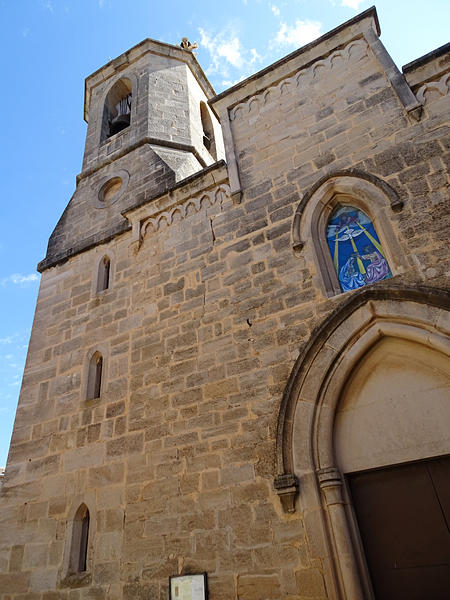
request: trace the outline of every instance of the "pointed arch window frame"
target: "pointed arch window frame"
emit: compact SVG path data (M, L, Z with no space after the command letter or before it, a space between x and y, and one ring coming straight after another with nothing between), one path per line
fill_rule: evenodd
M338 205L351 206L365 213L372 222L384 251L385 256L393 276L407 269L406 259L391 224L392 214L400 212L404 204L394 189L385 182L376 177L362 171L353 169L333 173L319 180L304 196L298 206L294 217L292 233L293 249L298 254L302 253L315 263L320 285L328 298L343 293L329 249L326 234L327 227L330 217Z

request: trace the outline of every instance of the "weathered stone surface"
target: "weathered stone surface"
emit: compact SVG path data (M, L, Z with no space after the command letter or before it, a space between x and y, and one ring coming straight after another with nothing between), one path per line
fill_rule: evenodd
M204 147L198 103L212 93L192 57L172 63L166 52L180 54L178 47L141 55L139 48L118 66L132 78L141 73L134 126L99 145L103 97L115 72L111 64L89 79L89 123L83 169L74 198L52 236L43 275L8 465L0 487L0 600L98 600L168 598L168 576L180 573L208 571L210 600L326 599L325 579L333 576L319 512L304 508L316 500L315 473L298 473L299 487L292 490L295 513L285 514L272 484L278 468L275 451L279 410L294 362L326 319L342 306L349 294L327 295L311 235L293 252L292 234L299 207L318 184L335 172L353 172L353 183L345 195L346 202L360 184L356 170L389 185L404 205L396 213L388 203L376 214L392 228L390 252L397 267L390 282L395 286L448 288L448 143L445 138L449 95L435 97L424 88L425 110L419 122L409 117L385 70L364 41L375 28L372 11L212 101L232 135L225 140L230 160L178 181L213 160ZM312 423L323 370L338 356L343 331L335 331L305 377L297 408L305 423ZM83 502L89 508L90 526L86 573L70 574L67 570L74 516ZM94 202L101 180L122 169L130 173L128 191L110 207L110 218ZM87 399L89 361L96 350L103 358L100 397ZM111 261L109 288L97 293L98 266L106 255ZM429 319L442 332L448 323L443 308L429 307ZM307 441L292 431L300 455L308 452ZM381 320L393 312L388 299L380 308ZM403 318L417 319L413 304L404 308ZM369 302L361 329L374 317ZM314 217L306 204L302 217L307 223ZM367 197L367 211L375 211L376 202ZM146 137L158 138L163 146L158 149ZM190 148L167 146L172 141Z

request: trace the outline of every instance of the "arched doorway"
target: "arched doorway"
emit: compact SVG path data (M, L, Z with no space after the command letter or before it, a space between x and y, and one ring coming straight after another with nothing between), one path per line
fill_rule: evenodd
M448 297L442 291L426 289L402 289L392 286L380 287L353 294L315 333L294 367L280 411L277 455L279 476L296 478L299 490L297 506L302 512L313 556L321 561L329 598L353 600L368 598L413 598L399 595L394 587L417 589L411 581L425 573L440 570L441 581L446 581L448 567L442 567L442 558L439 554L426 566L419 554L429 542L430 525L425 520L440 521L437 532L432 533L432 545L448 542L448 513L443 504L450 501L447 473L450 442L448 434L450 375L448 316ZM388 537L376 536L380 531L390 535L393 521L400 527L400 520L393 517L395 510L401 516L418 512L407 500L416 496L415 487L423 490L423 482L428 476L429 484L420 502L429 501L422 521L425 538L419 541L418 528L406 519L394 538L412 548L412 556L395 565L396 551ZM380 572L390 563L395 581L386 582ZM417 572L408 583L398 575L415 566ZM389 545L392 556L384 556ZM381 565L375 562L381 553ZM411 485L408 493L404 481ZM373 500L371 509L367 498ZM379 500L374 495L377 488Z
M450 457L441 455L448 450L450 415L450 361L444 353L418 341L397 337L384 336L363 356L347 381L337 407L334 428L334 443L337 467L344 477L351 510L348 521L352 524L352 512L356 519L353 536L362 543L355 545L362 550L360 561L366 564L370 577L366 584L378 599L417 600L428 598L446 600L450 586L450 538L448 527L450 520Z

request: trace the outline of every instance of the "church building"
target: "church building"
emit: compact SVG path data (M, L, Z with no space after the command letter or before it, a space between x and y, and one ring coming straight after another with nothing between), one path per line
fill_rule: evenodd
M50 237L46 256L38 265L41 283L6 470L0 481L0 600L447 600L450 587L450 396L449 205L450 45L442 47L398 69L382 44L376 11L373 7L220 94L214 92L186 39L178 47L147 38L85 79L84 115L88 125L82 166L73 195Z

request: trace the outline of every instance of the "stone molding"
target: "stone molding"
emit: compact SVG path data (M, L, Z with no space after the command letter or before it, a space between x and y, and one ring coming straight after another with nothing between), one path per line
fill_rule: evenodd
M432 92L438 92L440 96L444 96L448 94L450 90L450 73L446 72L440 79L432 81L427 82L420 87L416 94L419 101L424 104L427 102L427 93Z
M336 171L319 179L302 198L295 212L292 229L292 243L294 252L299 253L303 251L304 246L309 244L325 294L330 297L342 293L326 240L326 229L329 217L336 206L341 203L351 204L366 213L372 221L385 251L391 270L394 275L404 272L407 267L406 258L399 244L390 220L386 215L386 208L398 213L403 208L403 202L395 190L381 179L358 169Z
M287 473L295 473L292 455L292 438L293 416L297 399L298 383L306 375L311 365L325 348L327 342L335 331L345 323L358 310L367 305L370 314L369 321L375 319L376 312L374 308L374 302L391 302L396 303L409 302L446 311L450 310L450 291L426 286L417 286L411 287L394 285L387 280L343 296L343 301L336 308L312 333L308 342L301 352L293 368L285 389L278 416L276 440L276 462L277 478Z
M307 537L315 540L314 558L322 561L329 597L362 600L370 596L367 574L361 562L362 552L353 520L349 516L348 506L352 506L335 455L333 430L336 410L342 390L361 358L384 336L417 341L450 356L449 318L450 294L445 290L422 286L396 286L388 281L387 285L375 285L350 294L314 331L299 356L292 370L279 411L276 444L276 475L274 485L288 473L293 480L297 476L299 500L305 519L305 529Z
M350 61L354 57L359 60L368 55L368 45L364 39L355 39L342 48L333 52L327 57L314 62L306 67L301 69L290 77L283 79L276 84L252 96L245 101L238 104L230 110L230 121L236 120L244 116L244 114L259 110L266 104L268 97L276 93L280 95L284 93L283 91L285 86L289 86L298 87L308 80L315 79L322 68L327 69L332 69L336 60L341 59Z
M210 207L224 199L223 197L230 197L230 187L226 184L220 184L220 185L208 191L202 193L197 196L191 196L176 205L155 214L140 221L140 228L139 239L141 243L147 233L159 231L160 229L200 211L201 209Z

